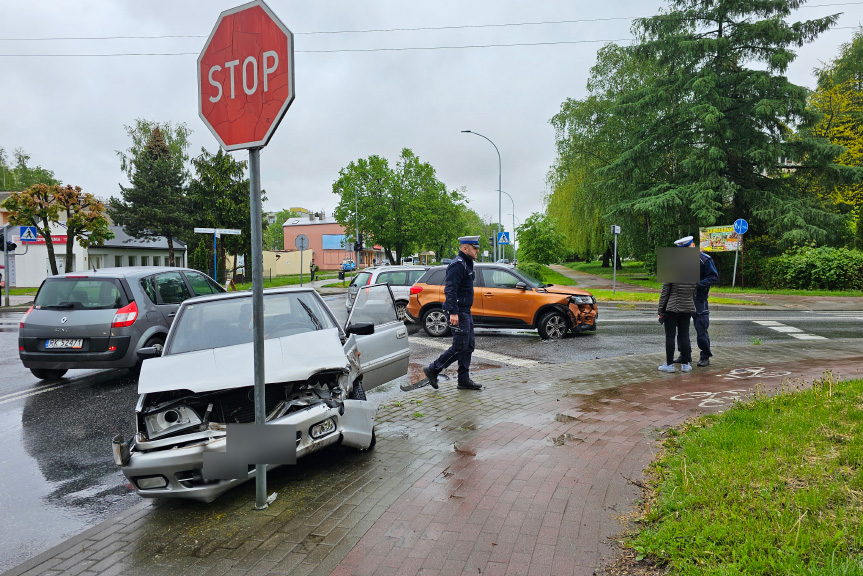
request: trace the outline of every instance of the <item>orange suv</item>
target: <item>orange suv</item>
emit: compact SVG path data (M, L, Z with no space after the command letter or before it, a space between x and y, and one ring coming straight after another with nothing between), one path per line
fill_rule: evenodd
M537 329L542 339L560 339L569 331L576 333L586 330L595 331L598 314L595 298L588 292L574 287L545 284L511 267L497 264L485 264L475 263L474 302L471 310L476 327L493 328ZM406 311L409 321L420 322L429 336L443 336L449 333L448 318L442 309L445 298L444 289L446 266L432 267L412 286Z

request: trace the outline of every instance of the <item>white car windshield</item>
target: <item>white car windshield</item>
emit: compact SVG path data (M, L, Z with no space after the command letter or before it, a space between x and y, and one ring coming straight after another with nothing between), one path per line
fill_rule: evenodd
M174 354L246 344L253 342L252 301L251 297L240 297L215 300L188 304L176 320L171 340L168 344L166 354ZM317 295L307 292L264 294L264 339L272 339L337 327Z

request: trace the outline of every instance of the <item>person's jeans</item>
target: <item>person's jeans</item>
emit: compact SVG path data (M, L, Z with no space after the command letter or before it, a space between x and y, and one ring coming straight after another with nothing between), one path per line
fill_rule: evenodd
M442 371L454 362L458 361L458 382L463 383L469 381L469 370L472 354L475 348L474 325L472 314L468 313L459 313L458 317L459 321L459 326L451 326L453 341L451 347L441 354L430 366L430 370L436 374Z
M666 340L665 344L666 350L666 362L669 366L673 363L675 348L675 335L678 351L679 349L683 365L691 363L691 344L689 334L689 322L691 314L685 313L665 312L665 319L664 324Z

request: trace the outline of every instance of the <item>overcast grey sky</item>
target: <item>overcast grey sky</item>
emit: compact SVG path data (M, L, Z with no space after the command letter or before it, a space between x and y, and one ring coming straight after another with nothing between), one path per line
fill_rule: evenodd
M424 0L268 0L268 4L295 35L296 99L262 155L262 185L268 192L267 212L295 206L331 213L339 199L330 192L339 170L353 160L377 153L394 163L402 148L411 148L423 161L431 163L449 190L466 187L471 208L496 222L498 215L498 167L495 149L483 139L460 131L469 128L493 140L501 153L503 189L513 197L517 220L542 209L546 173L554 159L554 134L549 121L566 98L581 98L597 50L607 41L629 39L631 18L656 14L666 3L655 0L592 2L577 0L512 1ZM1 1L0 6L0 145L10 153L19 146L31 154L33 163L55 171L57 178L105 198L119 193L118 183L127 184L115 152L131 144L123 128L138 118L185 123L193 130L191 156L204 147L215 153L218 144L197 115L196 58L221 11L244 3L236 0L65 0ZM813 68L833 58L863 20L863 3L814 0L796 14L802 19L843 12L837 27L800 49L788 77L795 83L814 87ZM47 38L174 35L187 38L64 40ZM443 30L323 33L319 32L448 27ZM511 229L511 202L503 195L504 228ZM440 48L440 49L351 52L362 48ZM460 48L440 47L554 43L549 45ZM181 55L89 56L85 54L179 54ZM581 22L528 24L566 20ZM247 160L245 150L234 155Z

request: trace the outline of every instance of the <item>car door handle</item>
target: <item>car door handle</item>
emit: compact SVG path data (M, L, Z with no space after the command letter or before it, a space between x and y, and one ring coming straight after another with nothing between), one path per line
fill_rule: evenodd
M403 338L407 336L407 332L406 328L400 328L399 330L398 328L396 335L397 339L399 339Z
M176 312L172 312L170 313L169 313L168 317L170 318L174 318L176 316Z
M489 293L484 293L484 296L487 297L492 297L493 295L493 293L487 292Z

